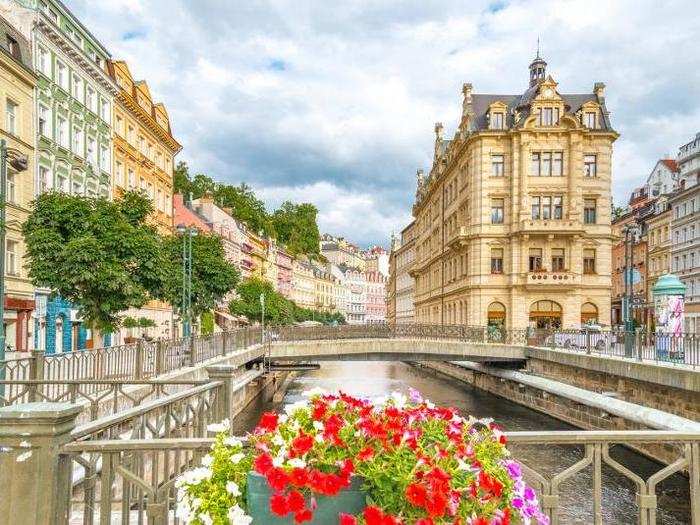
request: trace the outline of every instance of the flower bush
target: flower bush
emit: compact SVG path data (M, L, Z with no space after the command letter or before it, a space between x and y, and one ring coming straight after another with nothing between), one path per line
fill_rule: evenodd
M545 524L549 521L540 511L534 490L524 484L520 465L509 457L504 434L491 420L462 419L455 409L436 406L412 389L410 399L399 393L372 401L340 393L334 394L316 390L305 394L305 400L286 406L283 414L264 413L254 431L248 436L246 449L241 441L228 435L228 421L209 428L218 434L211 453L204 457L201 466L185 473L178 480L178 514L185 522L200 525L224 524L247 525L253 520L246 512L246 480L250 469L264 476L271 489L270 509L273 514L301 523L312 521L317 496L333 496L349 486L351 476L360 476L367 496L367 505L360 515L341 514L338 518L339 525L474 525Z

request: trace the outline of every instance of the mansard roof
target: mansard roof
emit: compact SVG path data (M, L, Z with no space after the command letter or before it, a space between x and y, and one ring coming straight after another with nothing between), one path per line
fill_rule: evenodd
M30 47L28 42L22 35L22 34L12 27L4 18L0 17L0 47L4 52L12 57L16 61L28 69L32 68ZM8 36L17 42L17 48L14 53L10 50Z

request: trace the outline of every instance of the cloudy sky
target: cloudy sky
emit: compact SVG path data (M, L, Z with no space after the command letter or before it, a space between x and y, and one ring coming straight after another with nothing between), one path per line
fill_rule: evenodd
M188 0L64 0L118 60L126 58L135 77L147 79L155 98L167 104L176 136L185 147L179 159L222 182L251 184L271 209L285 199L311 201L319 207L321 230L345 236L362 244L387 243L390 232L408 224L417 168L431 166L434 121L443 121L450 136L460 115L462 82L473 82L475 92L521 93L527 85L527 67L534 54L538 35L551 73L563 92L590 92L595 81L607 83L607 101L614 124L622 136L615 145L613 190L617 203L648 174L659 157L672 154L700 130L700 5L696 1L616 0L462 1Z

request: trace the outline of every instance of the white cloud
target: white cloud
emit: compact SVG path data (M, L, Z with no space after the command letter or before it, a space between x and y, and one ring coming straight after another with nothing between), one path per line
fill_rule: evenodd
M613 190L618 203L651 170L657 158L693 137L700 127L700 56L696 52L700 10L694 0L670 0L662 4L653 0L535 0L448 2L435 0L370 2L223 2L219 0L65 0L117 58L126 59L136 77L146 77L155 96L167 105L175 133L185 147L181 156L194 170L231 183L248 182L271 199L286 193L316 203L322 213L322 226L363 243L386 241L391 229L400 229L410 217L416 167L428 168L432 155L434 121L444 121L449 135L459 117L461 83L471 81L476 92L522 93L527 84L527 66L533 55L537 36L541 37L543 54L563 92L590 92L594 81L605 81L614 126L623 134L615 146ZM327 191L344 198L331 199Z

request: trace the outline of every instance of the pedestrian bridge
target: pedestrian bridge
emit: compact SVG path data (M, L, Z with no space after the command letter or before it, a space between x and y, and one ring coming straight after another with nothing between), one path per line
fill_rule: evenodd
M526 359L525 346L499 343L482 343L454 340L429 340L408 337L402 338L346 339L293 341L281 341L270 343L268 356L273 360L300 362L313 361L428 361L465 360L479 362L489 362L522 361Z

